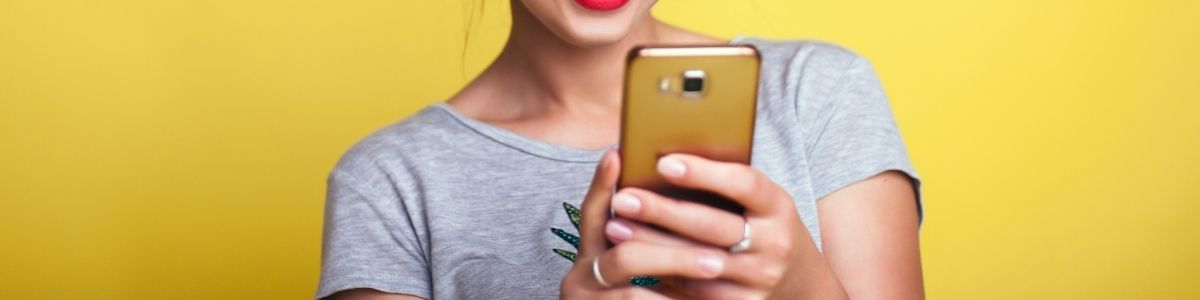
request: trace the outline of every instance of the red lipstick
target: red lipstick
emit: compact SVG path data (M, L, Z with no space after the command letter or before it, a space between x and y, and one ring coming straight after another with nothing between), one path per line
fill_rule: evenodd
M576 3L585 8L590 10L601 11L609 11L614 10L620 8L630 1L628 0L575 0Z

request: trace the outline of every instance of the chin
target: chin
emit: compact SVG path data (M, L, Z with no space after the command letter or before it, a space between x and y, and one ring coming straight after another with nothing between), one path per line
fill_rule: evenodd
M573 45L580 47L600 47L615 44L623 40L627 37L638 20L616 20L608 19L602 20L582 19L574 21L555 33L559 38Z
M623 6L614 10L602 11L591 10L583 7L570 0L524 0L523 4L538 20L559 38L571 45L590 48L607 46L618 43L626 38L636 25L649 18L649 11L656 1L650 0L631 0Z

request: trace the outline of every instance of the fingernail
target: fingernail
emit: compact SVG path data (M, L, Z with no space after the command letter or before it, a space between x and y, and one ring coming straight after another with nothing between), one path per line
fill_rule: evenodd
M614 243L618 243L630 240L632 239L632 229L626 225L616 221L608 221L606 227L606 233L609 237Z
M710 274L714 275L718 275L723 271L725 264L721 257L711 253L703 252L698 255L698 264L701 270Z
M668 157L664 157L658 160L657 169L659 173L665 176L674 177L679 177L683 176L686 171L686 166L680 160L673 158Z
M641 204L639 199L627 193L617 193L612 199L613 207L617 212L628 215L633 215L640 211Z

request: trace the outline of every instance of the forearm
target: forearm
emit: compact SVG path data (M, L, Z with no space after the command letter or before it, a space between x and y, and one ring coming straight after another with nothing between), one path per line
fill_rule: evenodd
M780 290L772 295L772 299L848 299L846 291L826 258L819 252L806 235L802 241L797 243L801 250L796 254L801 256L793 266L789 269L780 285Z

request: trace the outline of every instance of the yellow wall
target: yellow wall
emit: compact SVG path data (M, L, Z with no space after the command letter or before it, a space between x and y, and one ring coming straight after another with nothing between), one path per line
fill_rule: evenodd
M465 1L296 1L0 0L0 244L0 298L97 298L258 299L311 297L317 277L325 174L340 153L359 137L449 95L489 61L506 35L507 4L489 0L463 58ZM654 13L669 21L726 38L741 32L759 36L819 38L846 45L871 59L884 81L915 162L924 177L928 216L922 239L928 294L935 299L1151 299L1200 297L1200 200L1200 2L1189 0L1126 1L1040 0L926 1L664 0Z

